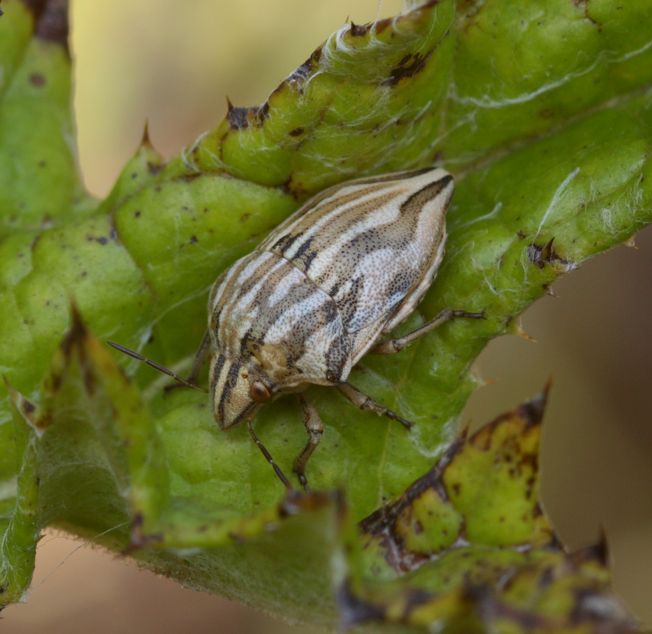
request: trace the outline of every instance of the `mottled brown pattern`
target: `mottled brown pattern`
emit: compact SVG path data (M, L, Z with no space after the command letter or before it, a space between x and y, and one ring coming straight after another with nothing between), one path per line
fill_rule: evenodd
M309 384L336 384L346 382L352 366L396 319L409 313L431 283L442 255L445 236L445 213L452 190L452 177L441 170L428 169L359 179L334 186L319 194L283 223L253 252L238 261L215 283L209 302L209 331L212 341L211 388L215 416L222 427L228 427L252 415L260 403L252 395L256 390L265 396L303 388Z

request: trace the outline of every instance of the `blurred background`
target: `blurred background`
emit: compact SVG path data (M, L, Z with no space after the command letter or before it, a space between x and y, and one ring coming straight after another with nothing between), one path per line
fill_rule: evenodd
M511 336L494 341L478 360L478 372L490 383L473 396L463 420L477 426L539 391L550 376L554 379L542 453L544 504L567 547L574 548L594 542L606 533L617 591L632 611L650 625L652 621L652 452L651 400L652 394L652 339L649 334L652 310L652 229L640 233L637 249L621 247L590 262L554 285L558 298L545 297L524 315L524 328L538 343ZM251 0L227 3L223 0L73 0L72 47L76 63L75 101L81 168L89 190L99 196L106 194L124 162L138 146L146 120L153 144L168 157L224 116L226 94L236 106L259 104L271 90L348 17L358 24L401 11L400 0L331 0L324 2ZM189 591L102 551L85 546L59 533L48 532L39 545L36 575L26 605L11 606L2 614L0 629L13 634L93 632L99 634L122 632L264 633L277 634L298 631L249 609L213 596Z

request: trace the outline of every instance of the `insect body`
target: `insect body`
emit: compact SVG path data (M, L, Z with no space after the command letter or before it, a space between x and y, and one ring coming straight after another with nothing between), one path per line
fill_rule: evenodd
M299 391L311 384L335 386L357 406L394 418L409 427L410 423L346 383L352 367L368 352L395 353L413 340L454 316L479 317L483 315L449 310L402 339L378 341L411 313L433 281L443 255L446 234L445 216L453 190L453 177L441 169L428 169L360 179L339 184L318 194L272 232L253 252L237 261L218 278L211 291L208 306L208 331L194 364L193 377L210 353L209 391L215 420L223 430L247 420L251 435L286 486L291 486L255 434L251 422L261 404L280 394ZM302 398L309 440L293 467L306 488L305 465L324 431L316 410Z

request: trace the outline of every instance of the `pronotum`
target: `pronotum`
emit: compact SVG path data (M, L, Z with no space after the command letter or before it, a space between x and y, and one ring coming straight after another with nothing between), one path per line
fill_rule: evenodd
M222 431L246 421L251 436L286 487L292 486L252 429L255 412L264 403L283 393L300 392L311 384L334 386L356 406L388 417L410 428L411 423L346 382L353 366L368 352L385 354L394 353L453 317L481 318L483 314L447 309L414 331L400 338L383 339L393 328L411 314L432 283L442 260L446 235L445 217L454 187L453 177L441 168L431 168L358 179L338 184L314 196L277 228L251 253L237 261L215 281L208 300L208 328L197 353L190 377L186 380L138 353L111 342L114 347L170 375L182 383L195 388L200 369L210 355L209 389L214 417ZM300 396L309 440L293 465L300 483L307 489L306 463L321 439L324 428L317 412L304 396Z

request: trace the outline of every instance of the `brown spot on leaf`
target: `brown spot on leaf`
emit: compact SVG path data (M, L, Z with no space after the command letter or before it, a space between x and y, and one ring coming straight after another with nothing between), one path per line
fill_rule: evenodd
M418 53L412 53L404 56L390 72L389 77L382 82L381 85L388 86L395 86L403 79L415 76L423 69L428 59L432 54L432 49L424 54Z
M40 73L35 72L30 74L29 79L31 84L36 87L41 87L45 85L46 79L44 75Z
M23 399L22 403L21 404L21 409L24 415L25 414L28 418L30 414L31 414L36 410L36 406L32 403L26 399Z
M278 187L286 194L298 201L303 200L306 196L306 191L300 184L295 182L292 175Z
M302 135L304 132L304 128L302 127L298 127L296 128L295 128L289 132L289 135L295 137Z
M96 236L89 234L86 235L86 240L90 242L90 241L94 241L102 245L104 245L108 244L109 240L109 238L105 236Z
M147 163L147 169L149 174L153 176L157 174L162 170L163 166L162 164L156 163L149 161Z

